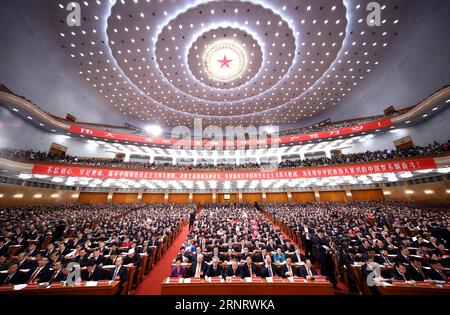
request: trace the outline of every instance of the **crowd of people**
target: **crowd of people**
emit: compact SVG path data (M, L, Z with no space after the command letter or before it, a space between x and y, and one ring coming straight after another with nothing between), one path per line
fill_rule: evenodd
M155 162L151 163L147 162L135 162L137 161L125 162L120 159L81 158L64 154L60 156L51 155L44 152L29 150L4 149L0 154L5 157L19 160L40 161L44 161L52 163L57 163L86 166L97 166L128 169L144 169L167 170L232 170L255 169L263 167L268 168L275 166L278 168L294 168L316 166L323 166L353 163L361 163L386 160L400 158L407 158L421 156L426 156L442 154L448 152L450 148L450 141L442 144L435 142L423 147L418 146L407 150L388 150L368 151L359 153L339 154L334 155L330 158L326 157L285 160L279 163L274 161L269 163L263 161L260 163L248 162L240 164L228 163L220 163L216 165L208 163L188 164L178 164Z
M279 276L283 277L304 276L318 276L310 260L306 259L299 246L294 246L291 240L285 238L279 229L275 228L272 222L251 203L231 203L229 204L208 204L203 208L174 261L175 265L171 272L170 277L192 277L196 278L215 277L227 278L232 277L238 277L242 278L255 276L266 277L274 277ZM306 262L298 268L293 265L301 262Z
M450 258L448 249L450 244L450 216L447 210L435 210L418 208L403 202L367 202L332 203L265 204L263 211L272 216L274 220L293 232L300 234L306 256L320 263L321 273L335 282L340 275L335 273L337 263L338 270L346 274L352 289L356 290L355 275L352 265L360 263L364 280L374 270L382 270L380 275L373 272L372 276L381 279L388 279L421 281L430 280L447 282L449 276ZM376 292L376 286L370 289Z
M57 282L67 281L72 269L69 264L75 261L81 268L79 281L117 280L119 284L117 293L122 292L123 286L128 279L128 266L139 268L142 254L150 255L184 222L189 221L189 232L173 262L170 277L197 278L300 277L311 279L322 276L327 277L335 287L344 276L351 292L357 293L361 290L355 266L359 267L363 278L372 277L377 284L390 280L448 282L450 263L448 247L450 243L450 215L445 210L420 208L404 202L378 202L361 201L346 203L273 203L255 204L249 203L207 204L197 213L197 204L78 204L7 207L0 210L0 285L39 283L44 286ZM377 286L368 288L376 295ZM291 240L286 235L299 235Z
M135 279L127 279L127 266L140 267L141 254L151 255L160 245L188 219L190 213L196 210L196 204L91 204L67 204L65 205L49 205L18 207L7 207L0 210L0 285L33 283L48 284L65 281L72 270L68 263L74 262L80 265L81 271L79 281L119 280L118 293L122 290L124 281ZM16 248L13 255L11 249ZM105 269L106 265L112 268Z

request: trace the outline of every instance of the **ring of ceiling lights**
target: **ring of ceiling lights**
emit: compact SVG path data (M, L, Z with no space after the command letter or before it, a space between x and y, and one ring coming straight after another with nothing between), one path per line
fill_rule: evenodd
M208 48L203 58L203 63L207 72L212 80L228 82L232 81L238 78L243 79L242 75L247 67L247 57L242 46L237 43L229 41L220 41ZM224 59L219 59L222 55ZM217 85L221 84L218 81Z
M194 41L190 47L187 58L190 71L195 78L202 83L207 85L212 88L221 89L233 89L246 83L254 77L260 69L263 62L263 55L262 50L258 42L249 34L243 30L232 28L217 28L209 31L201 35ZM224 63L224 57L229 59ZM223 101L226 101L226 95Z
M377 65L396 29L400 10L395 11L400 0L389 2L383 16L383 25L377 28L371 28L364 22L367 16L365 6L347 1L340 3L325 0L303 1L278 1L264 0L256 2L232 1L183 2L173 1L115 1L97 0L83 10L84 25L79 28L70 28L63 21L60 25L63 48L70 50L70 56L75 59L79 73L115 107L126 115L171 126L182 124L192 126L193 117L204 117L204 122L222 126L232 124L294 123L337 104ZM226 88L209 85L206 80L202 81L190 65L189 49L195 41L213 29L237 29L250 35L257 41L262 54L261 67L250 79L240 85L234 84ZM61 4L61 21L66 19L67 12Z
M222 104L228 110L234 107L240 107L239 115L251 114L261 110L265 110L276 107L278 104L268 104L260 109L254 111L253 106L249 106L251 100L269 90L285 76L292 65L296 51L296 39L287 21L270 9L255 3L239 1L210 1L191 8L179 14L165 25L158 35L155 47L155 55L161 73L174 88L194 98L199 103L197 108L187 107L191 114L209 116L210 106L220 107ZM265 62L266 66L263 73L258 71L260 67L251 65L250 70L242 80L224 86L221 81L207 80L198 80L202 77L200 71L204 71L204 60L195 61L196 57L203 58L206 48L216 43L220 39L237 40L248 52L248 56L257 64ZM180 63L175 63L169 68L165 63L170 56L171 52L179 50L181 46L190 51ZM255 19L254 24L249 22L247 13L251 13L258 17L264 17L268 19L264 21ZM197 21L200 26L200 32L191 21ZM174 80L182 72L183 78ZM270 60L273 56L277 56L276 62ZM265 45L269 37L271 45ZM186 71L186 65L188 65L190 71ZM272 73L270 77L266 76L268 72ZM260 55L265 59L260 61ZM191 53L192 49L198 53ZM227 91L222 90L227 87Z

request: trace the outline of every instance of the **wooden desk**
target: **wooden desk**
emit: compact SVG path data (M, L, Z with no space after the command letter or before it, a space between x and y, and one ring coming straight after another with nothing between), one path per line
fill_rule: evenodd
M387 295L450 295L450 285L448 284L441 287L434 285L433 284L427 287L416 286L410 285L400 285L394 284L391 286L378 286L377 288L381 295Z
M4 290L0 289L0 295L115 295L117 289L118 281L114 281L114 282L103 285L88 287L83 285L77 286L53 287L46 288L38 287L28 288L26 287L20 290Z
M329 281L321 282L312 281L304 282L291 282L287 279L283 279L282 283L274 282L270 283L263 279L262 282L247 282L243 281L235 282L208 282L204 280L193 283L167 283L167 279L162 283L161 292L162 295L334 295L334 290L332 285Z

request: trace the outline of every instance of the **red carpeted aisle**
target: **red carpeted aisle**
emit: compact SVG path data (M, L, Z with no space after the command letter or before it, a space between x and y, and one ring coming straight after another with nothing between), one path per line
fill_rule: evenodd
M138 287L135 292L136 295L161 295L161 285L164 280L170 275L173 260L179 252L179 248L184 242L188 234L189 230L188 224L186 225L162 258L158 262L156 265Z

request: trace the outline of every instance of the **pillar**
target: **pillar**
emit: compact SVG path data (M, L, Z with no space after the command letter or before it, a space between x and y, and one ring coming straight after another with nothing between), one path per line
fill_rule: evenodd
M142 201L143 196L144 188L140 188L137 198L137 203L141 203Z
M111 188L108 193L107 199L107 203L112 203L113 196L114 194L114 192Z
M316 189L318 188L314 189L315 198L316 202L320 202L321 201L320 198L320 194L318 189Z
M305 153L303 152L299 152L300 158L300 160L303 160L301 161L305 160Z
M346 199L347 202L349 202L353 201L351 189L350 191L349 187L345 187Z

